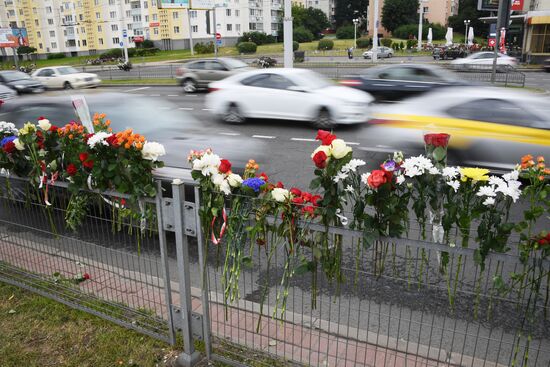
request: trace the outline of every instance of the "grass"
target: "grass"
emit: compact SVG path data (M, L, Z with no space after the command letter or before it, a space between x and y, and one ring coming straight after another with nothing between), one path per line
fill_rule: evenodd
M175 79L165 78L159 79L134 79L116 80L112 80L106 79L102 80L102 85L146 85L150 84L155 85L177 85L177 81Z

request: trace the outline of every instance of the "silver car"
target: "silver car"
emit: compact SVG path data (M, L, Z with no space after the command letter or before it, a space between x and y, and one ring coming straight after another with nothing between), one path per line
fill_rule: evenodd
M192 61L185 64L175 72L180 85L183 87L184 92L189 93L193 93L200 89L207 88L209 83L220 80L240 72L252 70L247 64L239 60L230 58L220 58L216 59L207 59Z
M393 48L382 46L377 48L377 58L391 58L395 52ZM362 56L366 59L371 59L373 54L373 53L372 49L363 53Z

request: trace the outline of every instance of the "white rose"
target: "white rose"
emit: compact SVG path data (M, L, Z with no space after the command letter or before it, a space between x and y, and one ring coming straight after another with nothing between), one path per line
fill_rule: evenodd
M347 146L344 140L340 139L335 139L331 144L330 148L331 152L331 155L337 159L339 159L343 158L349 153L352 151L351 147Z
M231 190L230 185L227 180L223 180L223 181L219 187L220 191L224 193L225 195L229 195L231 194Z
M282 202L286 201L289 197L290 194L288 190L287 189L279 188L274 188L271 192L271 194L274 200L278 202Z
M42 119L38 121L38 125L42 130L46 131L50 129L51 128L51 124L49 120L47 119Z
M322 145L320 146L314 150L312 154L311 155L312 160L316 153L317 153L320 151L322 151L327 155L325 156L330 157L331 153L330 148L330 146Z
M144 159L153 161L157 161L160 156L164 156L166 153L163 145L159 143L155 142L145 142L145 144L144 144L141 152Z
M19 139L15 139L13 142L17 150L21 151L25 149L24 144L25 143L22 143Z
M227 180L230 186L232 187L236 187L240 186L243 180L238 174L230 173L232 174L228 175Z
M224 181L224 178L222 174L216 173L217 174L212 174L211 179L212 183L216 186L218 187L221 186Z

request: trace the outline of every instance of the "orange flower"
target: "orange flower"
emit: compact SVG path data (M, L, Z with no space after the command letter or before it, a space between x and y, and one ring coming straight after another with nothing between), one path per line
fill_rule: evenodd
M98 126L99 125L99 121L95 120L94 119L93 124L94 126Z
M545 161L544 157L542 156L538 156L537 158L537 162L540 163L544 163Z
M124 145L125 149L130 149L131 145L128 143L127 143Z
M105 126L110 126L111 122L110 120L106 120L105 122Z
M143 145L141 142L137 142L136 144L135 142L135 148L139 150L141 150Z
M74 138L73 134L69 134L68 138L69 136L69 139L73 139Z
M529 154L527 155L526 155L521 158L521 162L524 163L528 161L533 159L533 156Z
M550 168L545 168L544 170L544 174L549 175L550 175Z
M543 176L539 176L539 180L542 181L544 181L545 177Z
M533 167L535 164L535 162L533 160L529 160L527 163L529 167Z
M108 128L107 131L111 133L112 132L112 128Z
M106 114L102 113L100 115L99 113L99 118L102 119L104 119L106 116Z
M542 169L546 168L545 167L545 164L543 163L538 163L537 168Z

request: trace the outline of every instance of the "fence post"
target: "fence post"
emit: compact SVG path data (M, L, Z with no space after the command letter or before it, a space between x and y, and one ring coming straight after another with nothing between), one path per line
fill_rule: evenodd
M173 78L173 64L170 64L170 78Z
M506 73L505 78L505 87L507 87L508 81L508 76L510 71L506 66L505 71L506 69L505 75Z
M138 79L141 79L141 69L140 65L137 66L138 72Z
M180 299L180 306L182 321L182 330L184 346L183 352L177 357L176 364L179 367L192 367L196 365L200 358L199 352L195 350L193 339L191 320L192 309L189 258L189 245L187 237L184 233L183 205L185 198L185 192L183 182L172 182L174 219L175 227L176 251Z
M112 75L112 68L110 67L108 68L109 72L110 80L113 80Z

